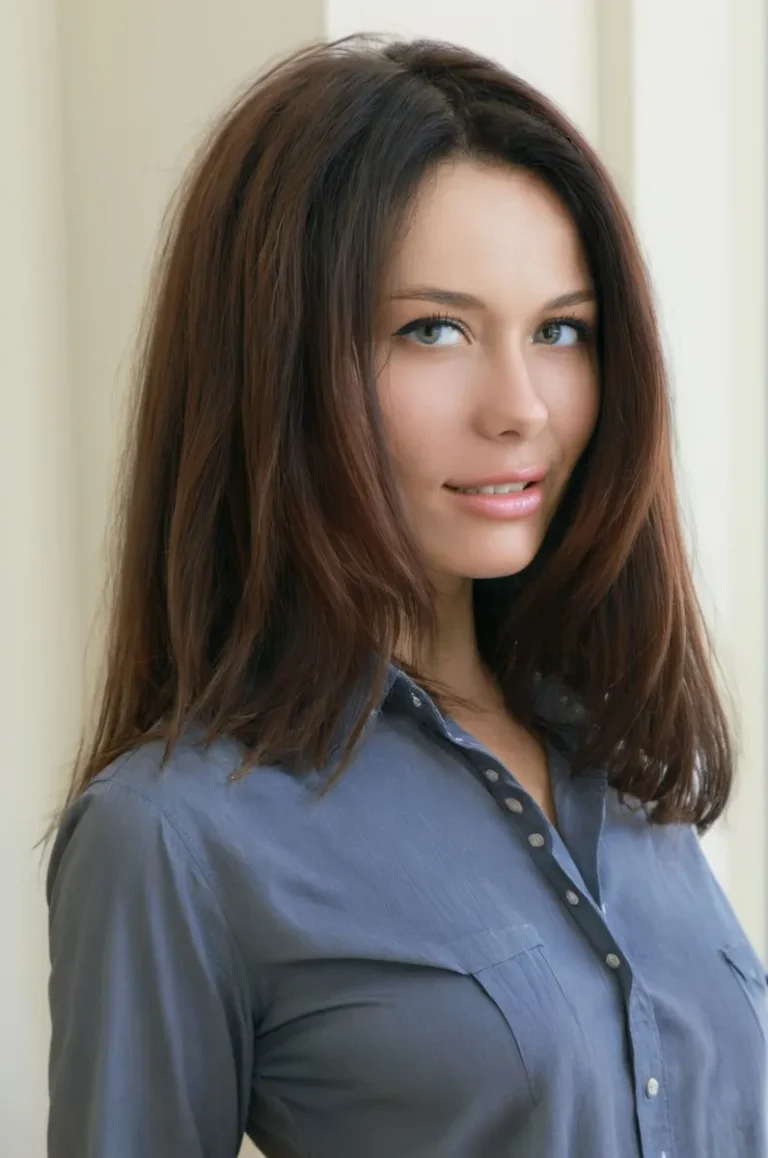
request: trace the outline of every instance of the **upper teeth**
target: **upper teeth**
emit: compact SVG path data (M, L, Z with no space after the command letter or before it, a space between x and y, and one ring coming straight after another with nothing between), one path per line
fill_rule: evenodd
M523 490L527 484L524 482L517 482L494 486L455 488L465 493L476 494L503 494Z

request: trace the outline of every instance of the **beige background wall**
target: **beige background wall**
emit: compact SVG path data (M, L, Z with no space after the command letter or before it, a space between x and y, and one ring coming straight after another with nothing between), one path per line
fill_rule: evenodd
M43 1155L41 1123L45 1108L44 1063L47 1040L45 930L36 856L30 851L41 830L42 818L59 763L73 738L80 709L77 656L81 644L78 563L74 539L75 505L70 485L74 459L63 286L63 219L57 95L57 50L52 8L43 2L5 6L0 12L0 113L3 154L0 172L0 601L0 766L3 788L0 829L0 1153Z
M635 213L657 281L676 384L681 468L702 592L739 692L745 726L741 789L727 820L707 840L707 850L756 944L766 950L765 618L766 498L765 329L765 38L761 0L706 0L692 25L688 0L552 0L543 11L528 0L479 0L470 6L459 0L287 0L276 8L264 0L5 0L0 7L0 124L5 145L0 184L0 528L1 733L4 806L0 813L0 1153L42 1158L45 1148L47 1014L45 916L39 855L30 851L61 786L95 665L82 659L89 633L98 659L98 635L92 628L103 579L103 542L132 341L162 211L204 126L243 84L278 54L311 39L365 29L450 38L496 56L555 97L606 155Z

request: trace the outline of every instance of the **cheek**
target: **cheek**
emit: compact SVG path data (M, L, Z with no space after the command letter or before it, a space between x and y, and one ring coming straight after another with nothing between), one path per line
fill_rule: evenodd
M401 484L406 487L409 480L441 478L446 460L446 451L455 441L461 426L461 414L458 406L459 392L451 389L445 379L438 379L420 369L411 367L402 362L386 368L377 378L377 390L385 437Z
M595 373L586 371L577 378L569 382L565 390L554 391L549 401L549 425L565 459L572 467L584 451L594 430L599 412L600 398L599 384Z

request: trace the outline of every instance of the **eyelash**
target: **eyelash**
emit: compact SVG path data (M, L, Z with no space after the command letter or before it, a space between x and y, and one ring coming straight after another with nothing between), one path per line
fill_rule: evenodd
M468 334L466 326L458 319L450 315L436 312L414 320L399 330L396 336L404 336L425 326L434 325L450 325L456 328L467 338ZM551 325L566 324L574 328L580 336L582 343L588 343L592 337L592 326L583 319L576 316L566 314L548 319L540 325L538 329Z

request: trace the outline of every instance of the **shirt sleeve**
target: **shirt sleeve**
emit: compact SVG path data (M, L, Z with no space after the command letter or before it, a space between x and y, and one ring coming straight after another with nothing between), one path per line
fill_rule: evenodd
M48 872L49 929L51 964L49 991L52 1032L49 1066L48 1158L236 1158L247 1118L253 1059L253 1023L247 975L223 912L182 836L153 802L126 785L96 782L69 809L54 845Z

